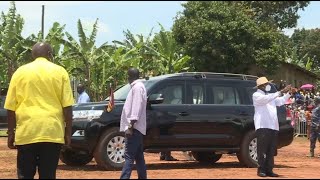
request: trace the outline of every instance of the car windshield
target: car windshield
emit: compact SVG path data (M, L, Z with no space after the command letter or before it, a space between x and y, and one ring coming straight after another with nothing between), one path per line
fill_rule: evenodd
M125 101L128 94L130 90L130 86L131 85L127 84L118 89L114 92L114 99L118 101ZM152 80L143 80L142 83L144 84L147 91L158 81ZM107 97L106 100L109 100L109 97Z

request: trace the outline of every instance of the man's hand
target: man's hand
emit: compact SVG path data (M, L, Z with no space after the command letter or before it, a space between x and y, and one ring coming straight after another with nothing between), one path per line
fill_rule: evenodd
M9 132L8 137L7 145L9 149L16 149L18 148L14 145L15 139L15 134L14 133L10 133Z
M290 86L292 85L287 85L283 90L282 88L281 93L286 93L290 91L292 87Z
M125 136L127 137L131 137L133 134L133 129L132 128L128 128L125 132Z
M65 135L64 139L65 141L65 145L69 147L71 143L71 136L69 135Z

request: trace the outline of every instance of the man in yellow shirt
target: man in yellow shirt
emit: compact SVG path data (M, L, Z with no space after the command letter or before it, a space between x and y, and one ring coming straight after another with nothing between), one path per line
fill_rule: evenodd
M72 110L72 106L74 103L70 82L68 74L64 68L49 61L53 56L53 51L50 45L46 43L36 43L32 49L32 55L35 60L32 62L22 66L13 74L9 87L7 96L4 107L8 110L8 147L11 149L17 149L17 171L19 179L33 179L38 165L39 179L56 179L56 171L59 159L60 150L63 144L69 145L71 140Z

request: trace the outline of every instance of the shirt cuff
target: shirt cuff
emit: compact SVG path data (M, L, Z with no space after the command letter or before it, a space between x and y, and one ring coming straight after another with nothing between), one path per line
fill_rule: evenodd
M131 117L130 118L129 116L128 121L136 120L137 122L138 118L137 116L133 116Z
M284 96L285 99L289 99L291 95L289 94L291 93L286 93Z

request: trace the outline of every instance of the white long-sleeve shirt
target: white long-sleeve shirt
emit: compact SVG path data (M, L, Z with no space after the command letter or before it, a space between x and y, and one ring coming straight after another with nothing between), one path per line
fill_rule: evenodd
M286 101L290 98L290 94L288 93L281 97L278 96L280 96L280 92L265 94L265 92L259 89L253 94L253 103L255 110L254 119L255 129L265 128L279 131L279 125L277 113L277 106L281 106L285 104Z
M90 102L90 98L88 94L84 91L79 95L77 103L79 104L82 103L86 103Z
M136 120L138 121L134 124L133 128L139 131L144 135L146 135L146 113L147 97L147 93L144 84L140 81L142 80L135 80L135 81L131 83L131 89L129 92L124 105L122 112L120 126L120 131L122 132L126 131L131 120Z

